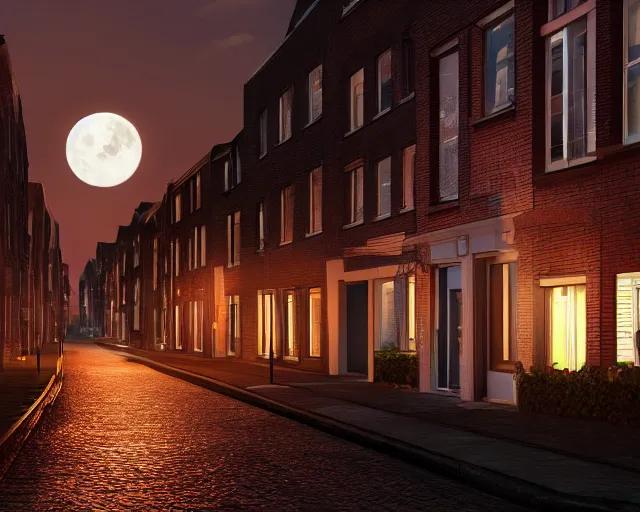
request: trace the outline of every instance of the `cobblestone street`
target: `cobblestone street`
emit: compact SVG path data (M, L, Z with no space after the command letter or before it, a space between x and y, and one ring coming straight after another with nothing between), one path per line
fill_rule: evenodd
M200 510L227 509L300 510L518 510L514 505L285 419L154 371L87 343L67 343L65 349L65 379L62 391L52 409L43 418L0 484L0 499L3 510Z

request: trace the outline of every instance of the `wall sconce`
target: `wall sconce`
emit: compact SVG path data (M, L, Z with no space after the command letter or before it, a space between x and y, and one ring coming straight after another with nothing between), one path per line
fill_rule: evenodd
M462 236L457 238L457 255L458 257L462 257L467 256L468 252L468 236Z

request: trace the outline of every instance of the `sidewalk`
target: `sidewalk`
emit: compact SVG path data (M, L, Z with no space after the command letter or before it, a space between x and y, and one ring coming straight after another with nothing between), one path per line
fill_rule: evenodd
M640 431L587 421L517 413L514 408L481 403L462 403L458 398L418 393L370 383L351 377L336 377L276 368L274 387L268 384L268 366L230 360L206 360L198 357L111 347L142 358L244 389L247 393L306 415L315 422L325 419L336 423L344 432L355 429L354 435L370 436L371 444L385 444L392 453L413 456L433 470L441 469L488 490L528 496L538 506L563 509L640 510Z

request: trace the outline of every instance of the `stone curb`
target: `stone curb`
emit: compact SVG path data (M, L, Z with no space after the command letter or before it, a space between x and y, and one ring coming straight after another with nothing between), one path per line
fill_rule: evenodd
M53 404L62 386L63 374L63 360L64 356L58 356L56 372L51 378L48 384L41 394L31 406L10 428L0 439L0 480L2 479L16 457L25 441L36 426L42 415L47 407Z
M321 431L388 455L432 472L455 480L484 492L503 498L523 506L542 510L573 511L640 511L640 505L632 503L606 499L590 498L562 493L530 482L412 445L408 443L342 422L320 414L295 408L249 391L211 378L184 370L133 354L107 343L96 342L96 345L106 348L129 359L171 376L270 412L283 416Z

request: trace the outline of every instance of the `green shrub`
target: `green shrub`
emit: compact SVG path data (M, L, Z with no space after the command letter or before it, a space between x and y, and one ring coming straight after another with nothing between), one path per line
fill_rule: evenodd
M543 370L533 367L529 373L519 373L518 378L518 407L523 411L570 417L593 419L606 421L616 424L623 424L640 428L640 367L615 366L610 368L594 367L585 367L578 371L558 370L551 368Z
M417 354L410 352L402 352L395 348L375 352L374 359L374 380L377 382L386 382L402 386L410 386L414 388L418 388L418 381L419 367Z

